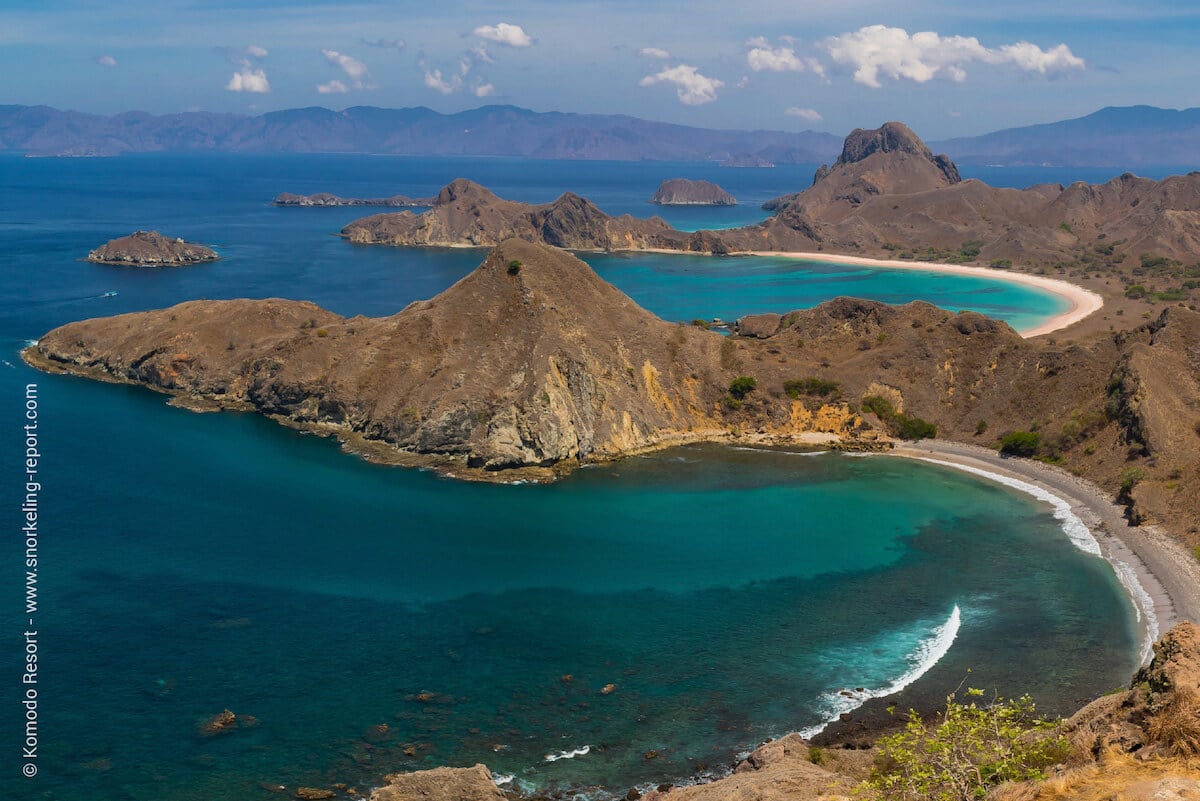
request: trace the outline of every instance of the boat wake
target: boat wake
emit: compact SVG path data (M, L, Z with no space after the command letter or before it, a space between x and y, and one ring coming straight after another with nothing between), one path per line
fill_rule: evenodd
M800 730L799 734L806 739L814 737L842 715L860 707L869 700L884 697L903 690L928 672L948 653L958 634L961 624L961 610L956 604L947 620L935 628L925 637L904 658L909 668L885 685L873 688L860 687L828 692L822 695L819 704L826 718L821 724Z
M555 762L564 759L572 759L581 756L585 756L590 752L591 746L588 744L578 748L566 751L562 751L556 754L548 754L544 757L544 761L549 762Z

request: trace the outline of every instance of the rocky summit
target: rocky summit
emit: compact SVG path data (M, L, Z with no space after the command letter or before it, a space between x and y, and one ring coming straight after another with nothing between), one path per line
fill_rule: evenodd
M217 260L219 255L210 248L177 238L173 239L162 235L156 231L136 231L131 235L112 240L88 254L87 261L103 264L141 266L181 266Z

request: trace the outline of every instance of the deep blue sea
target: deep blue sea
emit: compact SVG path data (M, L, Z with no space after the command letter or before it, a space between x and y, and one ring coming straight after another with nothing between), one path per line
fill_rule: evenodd
M759 202L808 185L813 168L719 169L711 165L329 156L140 156L114 159L0 159L0 424L12 429L3 447L10 525L1 563L0 798L111 801L279 798L259 785L372 787L394 771L484 762L528 791L588 787L623 794L629 786L718 771L768 737L819 726L864 699L904 685L903 703L934 702L964 680L1008 694L1031 693L1052 712L1126 682L1138 658L1132 606L1106 563L1072 546L1048 506L1014 490L939 466L894 459L690 447L583 470L553 485L476 485L365 463L325 441L244 413L194 414L144 390L34 372L18 359L20 347L60 323L204 298L283 297L312 300L343 314L386 315L449 286L480 262L483 252L354 247L332 235L367 209L275 209L268 201L281 191L429 195L456 176L478 180L504 197L541 202L574 190L613 213L660 214L681 228L731 226L761 219ZM798 264L782 259L586 255L601 274L667 320L786 311L842 294L983 310L1024 327L1057 310L1056 300L998 283L909 272ZM40 465L37 634L39 754L22 759L25 565L22 514L26 386L37 383ZM97 266L78 261L88 250L139 227L212 244L224 258L213 265L161 271ZM669 176L715 179L744 202L735 208L658 209L644 201ZM201 734L203 721L227 708L252 723L215 737Z

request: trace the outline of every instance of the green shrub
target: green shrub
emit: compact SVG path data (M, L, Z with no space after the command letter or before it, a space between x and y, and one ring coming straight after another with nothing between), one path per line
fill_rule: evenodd
M979 240L969 240L964 242L957 255L962 259L966 261L973 260L978 257L984 243Z
M977 424L975 430L975 435L978 436L983 434L987 431L988 427L988 423L984 420L981 419Z
M1072 227L1067 222L1063 222L1059 224L1058 228L1063 231L1069 234L1073 234Z
M989 789L1002 783L1044 779L1046 768L1065 759L1070 746L1053 724L1037 717L1035 705L1027 695L1017 699L996 699L985 705L957 703L951 694L939 719L927 722L912 710L903 732L880 739L880 753L866 787L889 801L968 801L985 798ZM968 696L982 696L981 690L967 689Z
M897 435L906 440L918 440L926 438L935 438L937 434L936 425L917 417L910 417L899 413L894 419L897 430Z
M1140 263L1142 268L1146 270L1150 270L1168 266L1170 262L1166 257L1158 256L1144 252L1140 257Z
M810 762L815 765L822 765L825 761L825 757L824 750L818 746L812 746L809 748L808 757Z
M327 337L329 333L327 329L323 328L318 328L315 333L319 337Z
M1134 284L1126 288L1125 297L1132 299L1140 299L1146 297L1148 291L1144 285L1140 284Z
M826 397L840 395L840 385L836 382L813 377L808 378L784 381L783 387L786 393L792 398L797 398L803 395Z
M755 378L750 376L739 376L731 381L729 388L729 394L734 398L738 400L742 400L751 392L755 390L757 386L757 382Z
M699 327L708 330L710 327L710 323L706 320L698 318L692 320L691 323L692 326Z
M1127 468L1121 473L1120 487L1123 494L1128 494L1139 483L1146 478L1146 472L1141 468L1135 466Z
M1000 451L1002 454L1028 457L1033 455L1038 449L1041 440L1037 433L1026 431L1016 431L1006 435L1002 438Z
M862 409L873 413L882 420L887 421L892 419L895 415L895 410L891 402L881 396L873 395L864 397L861 404Z
M514 276L520 272L522 265L521 261L513 259L507 264L507 275Z
M993 268L1003 269L1012 268L1012 261L1007 258L999 258L991 261L989 266Z

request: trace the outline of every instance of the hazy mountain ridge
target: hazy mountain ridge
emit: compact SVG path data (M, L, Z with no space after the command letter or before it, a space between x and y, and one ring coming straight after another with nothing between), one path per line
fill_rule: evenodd
M816 132L715 130L645 120L629 116L532 111L512 106L488 106L446 115L425 107L394 109L360 106L338 111L317 107L282 110L254 116L194 111L160 116L134 111L108 116L36 106L0 105L0 151L26 152L32 155L103 156L131 152L181 151L386 153L420 155L489 155L560 159L665 160L723 160L736 156L777 163L815 163L832 161L842 149L842 137ZM1146 106L1107 107L1084 117L932 142L931 146L962 164L1098 166L1129 169L1144 165L1200 165L1200 108L1173 110Z
M955 138L929 143L936 150L946 153L959 164L978 165L991 164L1011 166L1048 165L1132 168L1143 165L1200 165L1200 108L1177 110L1141 105L1125 107L1106 107L1083 117L1044 124L1007 129L973 137Z
M715 130L649 121L627 116L531 111L511 106L488 106L449 115L424 107L389 109L361 106L338 111L317 107L283 110L252 117L196 112L155 116L138 111L106 116L35 106L0 106L0 149L37 155L108 156L129 152L181 151L378 153L445 156L458 155L514 156L553 159L667 160L723 160L737 154L749 154L773 161L811 162L833 157L840 147L840 139L827 133L805 132Z

